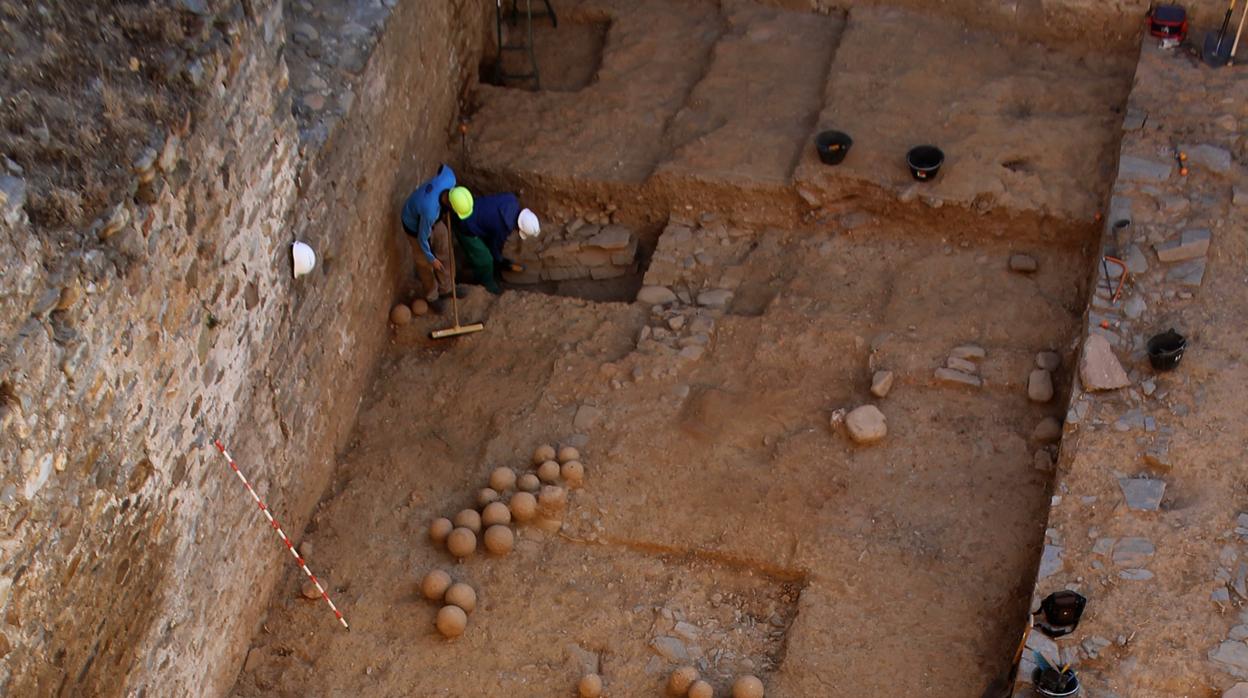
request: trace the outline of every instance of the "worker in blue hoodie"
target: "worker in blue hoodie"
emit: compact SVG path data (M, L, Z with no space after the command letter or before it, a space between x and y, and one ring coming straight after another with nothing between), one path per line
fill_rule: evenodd
M503 247L511 234L518 231L521 239L526 240L536 238L540 233L540 223L536 215L529 208L522 208L515 194L509 192L475 198L472 212L468 217L452 222L461 246L477 281L491 292L497 294L501 292L496 280L496 273L505 270L518 272L523 271L523 267L503 256Z
M452 208L448 194L456 185L456 176L448 165L441 164L435 176L412 192L405 202L401 215L402 225L411 245L417 274L425 291L425 298L435 310L441 309L439 300L454 292L449 272L445 262L453 252L447 231L441 220L441 214Z

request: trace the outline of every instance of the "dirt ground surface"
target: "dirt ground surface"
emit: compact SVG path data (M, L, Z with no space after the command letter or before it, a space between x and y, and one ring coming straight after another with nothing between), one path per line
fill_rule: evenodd
M1132 60L1070 56L956 30L930 18L876 11L829 16L806 15L738 2L593 1L559 6L565 51L542 48L545 92L482 85L471 121L469 181L520 186L527 201L543 201L544 226L558 227L589 210L635 228L660 227L654 258L687 261L663 302L602 302L636 281L615 280L611 291L552 286L546 294L512 290L496 299L475 288L460 309L466 319L486 321L485 332L438 344L424 338L448 320L429 316L395 329L393 349L364 405L355 440L303 540L354 629L341 632L320 602L302 599L300 574L291 570L254 642L234 695L571 696L582 672L600 671L612 696L659 695L671 669L692 662L722 696L742 672L761 676L770 696L870 695L980 696L1008 672L1041 558L1054 447L1034 435L1042 419L1061 416L1094 257L1093 201L1107 190ZM526 470L533 449L544 442L579 447L588 475L554 526L518 526L515 552L456 561L428 540L428 523L471 506L496 465ZM953 145L942 179L920 193L902 183L904 149L952 56L961 56L954 100L922 136ZM878 120L859 119L863 147L830 177L812 174L813 135L846 114L846 94L877 99ZM480 601L463 637L447 642L432 627L437 606L420 597L418 581L436 567L475 587ZM888 435L875 445L856 445L831 421L837 409L876 404L887 419ZM1065 355L1049 400L1029 401L1028 379L1040 350ZM967 370L984 383L977 388L940 379L954 349L971 343L987 352ZM1057 79L1078 83L1065 105L1032 103L1024 96ZM895 374L886 398L869 393L874 371ZM1009 269L1015 253L1026 253L1039 269L1027 274ZM894 95L873 95L872 80L904 83ZM873 38L890 39L894 55L874 55ZM911 29L931 39L906 43L894 40ZM599 66L586 82L584 61Z
M1041 539L1048 475L1034 469L1029 433L1051 409L1029 404L1023 385L1035 351L1062 346L1077 323L1082 260L1078 250L1041 251L1044 272L1031 278L1007 271L1007 245L919 243L883 225L858 237L763 231L746 265L773 298L757 316L687 309L688 321L711 336L706 355L692 360L638 333L674 325L637 304L601 304L513 291L492 304L475 294L466 316L486 319L486 332L434 347L422 335L441 322L428 318L402 329L359 425L358 445L344 457L337 484L305 536L354 628L338 633L321 605L298 597L300 577L290 574L250 655L236 694L566 695L591 656L615 695L652 695L675 665L652 648L656 638L675 637L675 619L694 627L682 644L721 691L739 671L760 673L775 695L978 695L989 678L1004 672ZM516 552L502 559L477 556L458 564L426 540L426 524L468 506L497 464L521 468L541 442L579 443L588 472L586 488L575 491L559 534L522 526ZM437 566L476 586L482 602L462 640L445 642L431 628L436 608L417 596L418 579ZM878 402L889 419L889 436L880 446L858 447L828 428L832 408ZM952 348L971 340L987 348L981 391L937 384L931 376ZM896 371L894 390L883 401L869 397L870 364Z

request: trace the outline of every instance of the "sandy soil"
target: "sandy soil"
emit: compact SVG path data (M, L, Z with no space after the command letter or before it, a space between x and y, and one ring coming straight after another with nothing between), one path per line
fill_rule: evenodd
M653 695L674 665L650 648L654 638L675 636L678 620L696 628L685 644L720 691L746 669L763 676L772 695L976 695L1006 667L1042 536L1048 474L1034 470L1027 435L1050 409L1027 403L1024 384L1035 350L1062 347L1076 324L1082 257L1074 250L1039 251L1042 272L1030 278L1007 271L1005 244L916 242L886 225L849 236L758 232L743 259L722 259L748 270L738 295L747 314L685 311L711 321L709 352L699 360L681 359L672 348L636 337L643 326L666 324L640 305L608 304L513 292L494 302L475 294L467 315L486 318L486 332L436 347L421 337L439 321L425 319L401 331L360 421L357 444L343 459L337 484L305 535L354 626L350 634L335 629L324 607L297 597L300 581L293 571L277 597L236 689L236 695L361 692L376 695L566 695L587 662L597 662L613 695ZM425 539L426 522L468 505L494 465L521 466L540 441L582 442L589 483L575 493L559 534L523 527L517 551L505 558L475 557L457 565ZM482 602L464 638L447 643L432 630L434 607L417 597L419 576L438 565L476 586ZM881 445L857 448L827 426L831 409L877 402L889 418L890 435ZM980 392L936 385L931 374L952 347L970 340L988 348ZM892 395L869 400L870 363L898 372ZM598 412L573 427L587 404Z

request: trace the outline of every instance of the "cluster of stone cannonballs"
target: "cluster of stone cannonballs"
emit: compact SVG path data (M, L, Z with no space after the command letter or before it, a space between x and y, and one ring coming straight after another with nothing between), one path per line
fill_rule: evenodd
M477 598L475 590L465 582L453 582L450 574L440 569L435 569L426 574L420 585L422 595L429 600L444 603L435 620L435 627L445 637L449 639L459 637L466 629L468 617L476 608Z
M458 559L470 557L477 551L478 538L488 553L501 556L511 552L515 543L515 536L511 526L540 519L557 522L561 520L567 503L567 490L557 484L561 477L568 487L575 489L583 485L585 471L576 448L565 446L557 452L552 445L542 445L536 449L531 459L536 472L527 472L518 476L512 468L501 466L491 472L487 486L478 491L475 498L476 508L463 509L450 518L437 518L430 523L428 531L431 541ZM449 601L438 614L437 629L448 637L455 637L462 633L471 609ZM426 585L432 583L437 590L437 579L445 578L449 586L449 574L435 569L422 581L422 593L432 599ZM502 499L508 492L512 492L507 502ZM471 605L475 609L475 593Z
M414 317L418 317L426 315L430 309L424 298L419 298L408 304L399 303L395 305L390 312L390 319L391 323L397 326L404 326L410 323Z
M669 677L667 691L670 696L682 698L713 698L714 694L712 686L701 678L696 668L691 666L682 666L674 671ZM752 675L741 675L734 683L731 694L732 698L764 698L764 687L760 679Z

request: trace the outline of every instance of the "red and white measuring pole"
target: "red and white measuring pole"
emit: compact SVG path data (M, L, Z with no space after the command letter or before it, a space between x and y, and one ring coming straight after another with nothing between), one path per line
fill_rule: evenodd
M281 539L286 548L292 555L302 570L309 578L343 627L349 630L349 626L343 615L331 600L318 579L308 568L303 557L296 551L295 547L286 535L268 508L242 473L220 440L214 440L214 444L218 450L227 461L232 470L242 483L272 527Z

